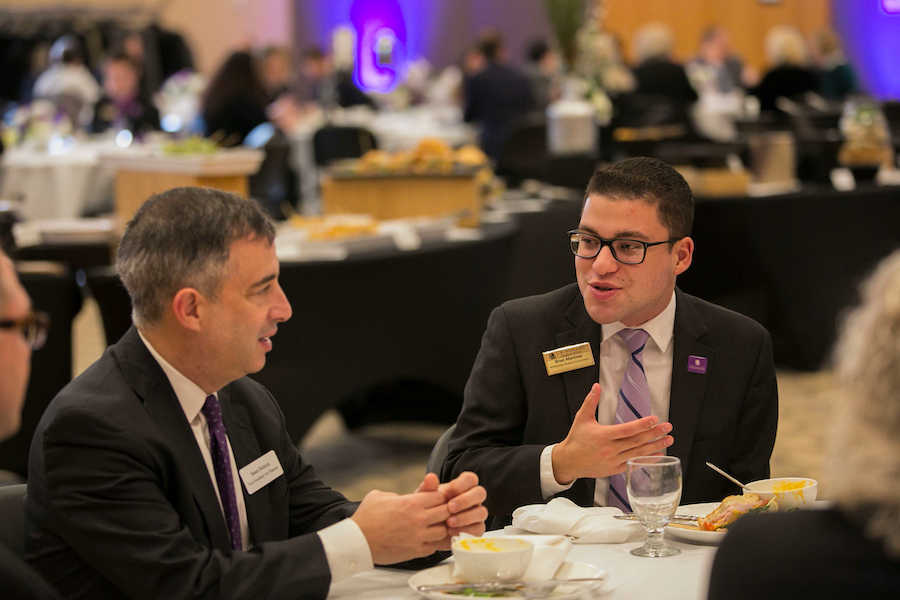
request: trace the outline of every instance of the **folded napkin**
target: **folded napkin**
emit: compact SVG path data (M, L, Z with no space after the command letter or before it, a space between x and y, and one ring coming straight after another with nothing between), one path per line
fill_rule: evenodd
M573 546L567 537L559 535L516 535L504 537L514 537L526 540L532 543L534 547L531 561L522 580L530 582L546 581L552 579ZM453 540L477 537L466 533L461 533L459 537ZM453 576L455 580L462 579L455 566Z
M512 527L506 530L508 534L523 531L540 534L566 535L576 544L621 543L641 540L646 534L644 527L637 521L618 520L613 516L623 514L620 509L613 507L579 507L568 498L555 498L545 505L541 504L522 506L514 511Z

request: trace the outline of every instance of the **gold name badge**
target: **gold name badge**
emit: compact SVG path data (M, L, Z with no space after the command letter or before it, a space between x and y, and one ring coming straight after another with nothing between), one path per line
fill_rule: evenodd
M594 356L588 341L583 343L567 346L543 352L543 357L547 371L550 376L566 372L591 366L595 364Z

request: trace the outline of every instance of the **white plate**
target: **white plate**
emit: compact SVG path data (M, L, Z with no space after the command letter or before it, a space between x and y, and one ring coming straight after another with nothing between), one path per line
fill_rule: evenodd
M408 584L414 591L418 592L418 586L427 585L452 584L456 582L452 576L454 565L450 563L436 566L419 572L410 577ZM553 577L559 579L582 578L603 578L596 585L594 589L599 589L605 582L606 574L603 569L584 563L564 561ZM580 598L586 588L581 585L570 584L572 591L557 589L549 597L556 600L575 599ZM435 592L419 592L423 596L435 600L446 600L450 598L464 598L469 596L433 591Z
M672 527L670 526L666 528L666 536L682 541L704 544L718 544L727 532L725 531L705 531L698 529L690 529L679 527ZM700 517L705 516L714 510L720 503L714 502L709 503L704 503L680 506L677 511L677 514L697 516Z

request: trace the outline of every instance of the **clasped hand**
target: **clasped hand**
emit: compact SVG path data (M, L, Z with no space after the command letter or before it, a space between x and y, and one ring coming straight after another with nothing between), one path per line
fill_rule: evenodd
M601 478L623 472L629 458L658 454L673 443L673 437L667 434L672 431L672 425L666 422L659 423L659 417L651 416L625 423L608 426L600 425L596 419L597 408L600 400L601 388L599 383L595 382L574 419L566 438L552 450L553 475L559 484L568 484L579 478Z
M465 472L452 481L442 484L434 473L427 474L415 493L404 495L375 491L368 493L352 517L360 528L368 541L374 564L391 564L429 555L438 550L449 550L451 538L463 531L477 536L485 532L484 522L488 515L487 510L483 505L487 492L478 483L478 476L471 472Z

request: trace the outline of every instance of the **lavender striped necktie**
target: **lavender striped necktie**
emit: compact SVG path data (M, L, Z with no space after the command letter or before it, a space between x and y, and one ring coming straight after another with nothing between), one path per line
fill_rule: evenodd
M624 341L628 352L628 356L617 405L616 414L616 424L625 423L651 415L650 395L648 382L643 368L642 353L649 336L647 332L642 329L623 329L617 333ZM620 508L624 511L632 511L627 496L625 472L610 477L610 489L608 499L608 506L615 506Z
M206 417L210 434L210 446L216 480L228 529L231 537L232 548L236 550L242 550L242 538L239 514L224 424L222 420L221 406L215 395L210 394L207 398L201 411Z

